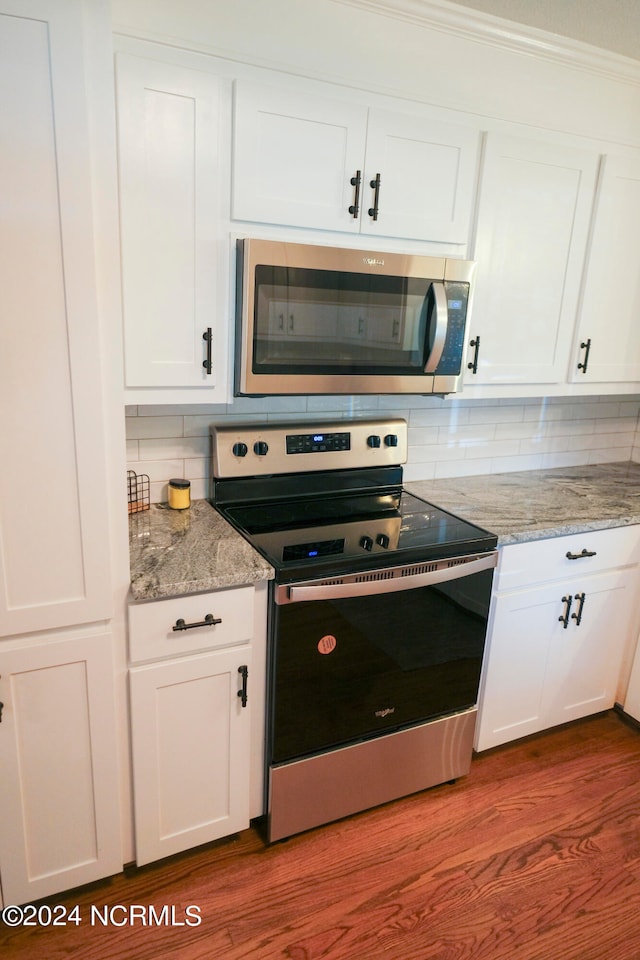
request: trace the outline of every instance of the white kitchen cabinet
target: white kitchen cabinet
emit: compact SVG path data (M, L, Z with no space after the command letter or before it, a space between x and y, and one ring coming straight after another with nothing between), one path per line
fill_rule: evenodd
M562 384L567 378L585 254L594 199L599 160L597 153L536 140L525 140L491 132L487 137L481 177L477 228L473 257L478 263L472 313L467 332L470 343L465 385Z
M252 707L264 708L264 666L253 672L254 588L242 588L130 605L131 658L130 681L134 800L137 864L143 864L248 828L251 812L252 742ZM254 745L261 776L263 760L261 743ZM179 621L196 626L173 630ZM155 656L155 662L137 663Z
M13 643L7 640L0 648L0 699L2 706L0 729L0 871L5 904L29 902L119 872L122 868L113 666L110 634L88 634L62 639L46 635L33 642Z
M640 582L638 559L640 540L636 526L511 546L502 549L492 605L480 693L476 749L483 750L614 706L622 663L637 630L637 592ZM606 568L617 542L618 559L615 568Z
M474 195L480 132L465 125L423 115L372 108L347 100L242 81L235 81L232 210L233 219L429 241L467 244Z
M3 228L0 232L0 283L4 313L0 329L0 444L4 467L0 474L0 637L108 618L111 614L108 522L99 327L92 214L92 189L84 55L86 6L78 0L52 3L41 0L0 0L0 91L3 106L0 112L0 171Z
M640 382L640 268L640 159L606 156L599 190L593 231L587 263L572 374L575 383L593 383Z
M131 402L225 402L228 398L229 260L228 243L218 234L225 176L221 156L222 117L221 94L223 81L203 71L121 53L116 55L116 78L126 397Z

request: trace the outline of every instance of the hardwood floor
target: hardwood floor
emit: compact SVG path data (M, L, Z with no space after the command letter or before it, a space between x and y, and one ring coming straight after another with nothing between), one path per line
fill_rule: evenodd
M79 925L21 929L0 928L0 956L5 960L62 960L73 955L84 960L206 960L530 960L638 960L640 956L640 732L611 712L476 757L469 776L266 848L255 829L243 832L239 837L136 870L69 895L52 897L47 904L78 905ZM159 916L163 905L173 906L176 925L143 926L151 903ZM201 924L186 924L189 904L199 908ZM101 925L106 909L114 922Z

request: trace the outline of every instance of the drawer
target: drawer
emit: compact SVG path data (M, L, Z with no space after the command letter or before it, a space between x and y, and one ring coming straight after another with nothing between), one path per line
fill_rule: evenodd
M253 585L237 588L154 601L130 603L128 608L130 661L134 662L160 659L245 643L252 640L254 624L254 590ZM182 620L186 623L202 624L210 613L220 623L195 626L185 630L172 630L177 621Z
M494 590L509 590L551 580L580 577L608 569L640 563L640 525L632 525L506 546L500 549L499 563L494 580Z

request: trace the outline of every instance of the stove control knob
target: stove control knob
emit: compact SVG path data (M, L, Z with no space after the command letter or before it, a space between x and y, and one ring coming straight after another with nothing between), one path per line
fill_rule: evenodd
M369 536L364 535L360 540L360 545L363 549L367 551L371 551L373 547L373 539Z
M256 455L261 456L266 456L268 449L268 445L266 441L256 441L253 446L253 450Z
M393 434L389 434L384 437L384 443L386 447L398 447L398 436Z
M388 548L390 543L390 539L388 535L383 533L379 533L376 537L376 543L383 548L386 549Z
M367 439L367 443L368 447L373 448L379 448L381 445L381 440L379 436L375 435L370 435Z
M232 450L234 456L241 458L246 456L248 452L248 448L246 443L242 442L238 442L233 445Z

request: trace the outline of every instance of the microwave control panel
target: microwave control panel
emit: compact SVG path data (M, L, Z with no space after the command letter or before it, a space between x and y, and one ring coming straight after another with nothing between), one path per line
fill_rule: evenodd
M448 318L447 331L443 352L436 371L437 375L451 375L456 376L460 374L464 349L465 333L469 292L469 283L445 281L444 285L447 302L447 314Z

